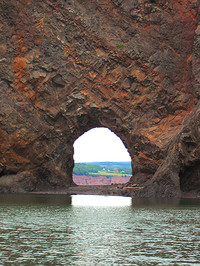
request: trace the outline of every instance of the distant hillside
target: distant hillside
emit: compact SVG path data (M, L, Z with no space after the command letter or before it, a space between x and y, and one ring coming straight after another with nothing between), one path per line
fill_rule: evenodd
M131 162L129 161L125 162L90 162L86 164L89 164L98 165L106 167L119 168L128 168L126 169L130 168L131 170Z
M94 162L90 163L75 163L75 166L73 172L74 175L96 176L104 176L109 177L120 176L124 177L127 176L131 176L132 174L131 162Z

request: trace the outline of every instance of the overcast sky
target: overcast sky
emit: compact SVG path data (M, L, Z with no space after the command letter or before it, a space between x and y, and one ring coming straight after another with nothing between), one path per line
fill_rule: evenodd
M85 133L76 140L74 144L74 158L75 162L87 162L108 161L132 161L127 150L119 137L116 136L113 132L106 128L94 128Z

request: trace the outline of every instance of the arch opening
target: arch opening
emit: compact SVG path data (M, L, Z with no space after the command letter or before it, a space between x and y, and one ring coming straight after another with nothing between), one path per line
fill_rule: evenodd
M132 175L131 158L128 151L120 138L114 133L110 129L103 127L97 127L89 130L76 139L74 143L74 159L75 165L73 171L73 182L78 185L103 185L120 184L127 183L130 179Z

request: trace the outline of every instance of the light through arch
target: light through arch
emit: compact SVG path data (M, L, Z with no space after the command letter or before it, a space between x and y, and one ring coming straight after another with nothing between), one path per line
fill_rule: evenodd
M110 168L115 169L116 173L118 170L117 168L123 167L123 165L127 165L124 167L129 167L131 171L131 158L126 148L121 140L117 135L107 128L98 127L100 128L94 128L88 131L79 137L74 143L74 155L75 167L79 163L88 163L90 164L96 162L122 162L122 165L115 166ZM129 178L124 171L124 175L122 172L121 176L124 177L122 181L119 174L117 179L117 173L115 179L114 177L109 179L107 175L106 184L113 183L112 179L116 181L115 183L126 183L130 178L130 171L129 173ZM84 185L84 181L83 183L78 182L74 177L77 175L73 175L73 180L76 184L80 184ZM93 185L104 185L100 181ZM105 171L109 170L107 166L105 166ZM85 178L88 180L90 179Z
M93 128L82 135L75 141L74 146L74 159L75 163L84 162L100 162L109 161L116 162L127 161L131 161L131 158L128 152L120 138L117 135L107 128Z

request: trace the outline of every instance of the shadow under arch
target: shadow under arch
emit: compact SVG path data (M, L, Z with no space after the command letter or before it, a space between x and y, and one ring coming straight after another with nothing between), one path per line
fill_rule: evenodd
M199 193L200 183L200 161L198 160L192 163L190 162L187 166L185 165L179 174L180 184L180 188L181 192L186 193Z
M105 172L100 179L100 174L96 173L96 178L89 175L87 171L83 172L79 171L80 174L73 174L73 184L80 185L109 185L112 183L125 183L129 181L132 175L131 158L129 151L122 139L114 132L110 128L106 127L98 126L99 127L94 127L86 131L75 140L73 144L74 150L74 163L84 163L89 164L89 168L90 167L95 164L100 166L99 162L104 162L104 166L100 165ZM108 171L115 171L115 173L107 172L109 168L113 169ZM79 181L82 175L82 182ZM114 162L118 162L118 164L114 164ZM126 169L128 170L124 171Z

